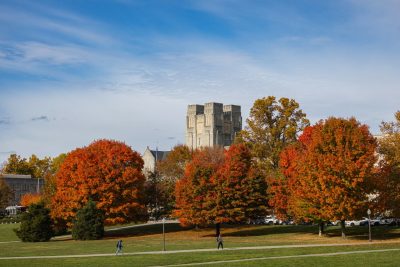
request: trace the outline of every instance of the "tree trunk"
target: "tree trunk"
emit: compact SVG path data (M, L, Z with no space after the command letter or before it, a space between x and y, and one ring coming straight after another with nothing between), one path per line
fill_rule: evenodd
M220 223L216 223L216 236L217 238L220 234Z
M324 233L324 222L320 221L322 222L319 222L319 238L320 236L321 238Z
M346 238L345 231L345 220L341 220L340 224L341 226L342 238L345 239Z

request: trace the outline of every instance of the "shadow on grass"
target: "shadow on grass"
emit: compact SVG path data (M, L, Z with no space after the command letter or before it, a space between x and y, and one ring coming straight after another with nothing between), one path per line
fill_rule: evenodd
M295 233L318 233L318 229L317 226L307 225L293 225L287 226L281 225L277 226L275 225L271 226L267 225L263 225L261 226L252 226L251 228L247 227L246 226L247 229L240 230L226 233L223 235L227 236L231 236L235 237L242 236L258 236L278 234ZM226 227L224 226L224 228L228 228Z
M289 226L257 226L253 228L242 229L244 230L239 229L236 231L223 233L226 236L238 237L243 236L258 236L280 234L311 234L317 236L318 234L318 225L291 225ZM372 227L372 239L379 240L387 240L396 239L400 238L400 227L377 226L379 227ZM346 227L345 233L348 239L359 240L368 240L368 227L357 226L355 227ZM341 237L341 231L340 227L336 226L330 226L325 229L325 236L332 238L337 237ZM224 228L230 228L225 226L224 226Z
M126 228L116 230L108 231L105 232L105 237L114 237L137 236L143 236L148 235L159 234L163 233L163 226L160 222L160 224L151 224L145 225ZM180 223L168 223L166 224L165 225L165 233L169 233L190 230L188 229L192 229L193 228L183 227L178 224Z
M400 227L382 226L378 226L376 227L372 227L371 230L372 240L383 240L400 239ZM369 236L368 227L362 226L355 226L353 227L346 227L345 233L347 238L353 240L368 240ZM328 231L324 234L328 237L341 237L341 232L340 228L335 228Z
M318 225L303 225L273 226L263 225L259 226L237 225L223 225L221 229L224 236L231 237L260 236L265 236L279 234L311 234L317 236L318 234ZM158 234L163 234L162 224L149 224L145 225L132 227L109 231L105 231L105 238L110 238L132 236L142 236ZM383 240L400 239L400 227L377 226L379 227L372 227L372 240ZM368 240L368 227L357 226L355 227L346 227L345 233L348 239L357 240ZM181 232L189 230L194 230L194 227L183 227L177 223L169 223L165 225L165 233ZM325 229L325 236L329 238L341 237L341 230L339 226L330 226ZM198 230L202 237L214 237L214 225L206 228L202 228ZM202 236L201 232L205 233Z

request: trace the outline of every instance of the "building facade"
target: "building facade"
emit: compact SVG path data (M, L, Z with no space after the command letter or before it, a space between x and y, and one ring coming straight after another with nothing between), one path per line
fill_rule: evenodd
M189 105L187 110L186 123L186 144L189 148L194 149L202 147L226 146L230 146L233 142L238 132L242 130L242 126L241 107L237 105L224 105L221 103L210 102L203 105Z
M142 158L144 162L143 172L147 178L150 173L154 173L156 168L156 162L159 161L165 160L166 157L170 151L167 151L151 150L148 146L143 154Z
M42 192L44 185L44 179L40 178L31 178L31 175L6 174L2 174L1 176L4 180L7 185L9 186L13 193L13 200L8 204L13 205L19 205L21 198L24 194L31 193L31 194L38 193Z

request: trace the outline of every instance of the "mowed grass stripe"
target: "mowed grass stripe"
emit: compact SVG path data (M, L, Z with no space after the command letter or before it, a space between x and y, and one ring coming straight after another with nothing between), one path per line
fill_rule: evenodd
M327 247L334 247L353 246L372 245L387 244L400 243L398 242L377 242L373 244L364 242L362 243L336 244L318 244L296 245L267 246L244 247L226 248L220 251L222 253L225 251L252 250L284 249L287 248L304 248ZM64 258L77 258L98 257L102 257L115 256L115 253L97 253L93 254L87 254L65 255L53 255L31 256L0 257L0 260L10 260L33 259L41 259ZM189 253L214 252L219 251L219 250L213 248L211 249L201 249L183 250L161 251L154 251L134 252L122 253L126 256L145 255L168 254ZM371 250L374 251L385 251L400 250L400 249L387 249L383 250ZM320 254L314 254L317 255L322 255Z
M252 261L261 261L277 259L290 259L295 258L318 257L325 257L343 255L355 254L374 253L378 253L396 251L400 251L400 249L386 249L382 250L367 250L357 251L335 252L331 253L309 254L300 255L280 256L276 256L256 258L251 258L232 260L226 260L206 262L189 263L183 264L161 265L155 265L149 267L175 267L192 266L211 265L229 263L251 262Z

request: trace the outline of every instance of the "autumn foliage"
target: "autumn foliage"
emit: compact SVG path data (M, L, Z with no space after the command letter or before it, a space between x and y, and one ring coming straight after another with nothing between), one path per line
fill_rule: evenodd
M270 202L278 213L287 213L298 219L318 221L337 220L343 220L357 217L365 213L369 184L374 174L374 165L376 161L375 149L376 143L367 126L361 124L354 119L330 118L316 124L315 126L306 128L298 143L289 147L282 152L280 164L283 177L270 191L273 197ZM285 200L280 202L282 195Z
M97 207L105 213L105 224L114 224L140 220L144 219L146 215L146 211L145 207L142 203L142 195L145 178L142 173L143 161L139 154L123 143L117 141L107 140L98 140L86 147L79 148L69 153L60 167L56 177L56 192L52 200L51 208L52 217L58 221L64 221L70 224L74 218L77 211L83 207L90 199L97 203Z
M265 193L266 187L265 180L253 166L249 149L244 145L232 145L229 150L222 153L222 149L214 149L208 148L196 151L191 162L187 166L184 177L176 183L176 209L175 214L180 218L180 222L185 225L209 225L209 224L246 222L247 220L261 215L265 215L266 209L266 200Z
M378 140L379 146L378 150L380 157L379 167L380 169L379 176L375 178L375 182L373 185L374 193L378 196L374 200L374 209L376 212L385 213L388 215L395 217L400 217L400 110L395 113L395 122L383 122L381 126L382 137Z
M42 196L41 194L37 194L27 193L22 196L20 202L21 206L29 206L33 204L37 204L42 201Z
M213 224L214 217L211 211L213 204L214 206L213 196L214 186L212 182L213 177L222 164L223 162L223 150L219 148L205 148L194 152L192 160L187 164L184 177L177 182L175 191L176 201L176 208L174 215L178 217L182 225L204 225Z
M265 179L257 169L253 167L250 150L244 145L232 145L225 153L224 163L219 169L215 176L211 179L215 188L211 195L211 201L214 202L211 211L215 217L214 221L218 223L242 223L266 214L267 204L267 200L265 195L266 187Z
M298 134L307 126L309 125L309 121L297 102L293 99L283 97L278 100L273 96L268 96L255 101L253 106L250 111L250 117L246 120L247 125L236 138L236 142L245 143L251 150L252 156L257 159L256 163L259 169L266 175L274 175L279 168L279 156L282 150L287 146L297 141Z
M186 165L190 160L192 156L190 150L187 146L183 145L176 145L170 152L167 156L165 160L157 162L157 169L159 173L160 173L164 180L170 181L174 183L179 179L183 177Z

